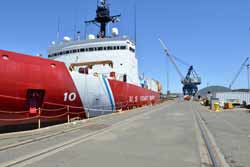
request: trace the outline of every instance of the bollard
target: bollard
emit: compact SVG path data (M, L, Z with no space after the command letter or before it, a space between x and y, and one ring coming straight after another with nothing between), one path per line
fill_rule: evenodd
M69 110L70 110L69 106L67 106L67 119L69 124L70 122L70 114Z
M87 113L87 119L91 118L90 117L89 110Z
M41 113L41 108L39 108L38 111L38 117L39 115L38 120L38 129L42 128L41 127L41 117L40 119Z
M230 102L228 104L228 109L233 109L234 107L233 108L233 104L234 103Z
M216 112L220 112L220 108L219 103L214 103L214 111Z

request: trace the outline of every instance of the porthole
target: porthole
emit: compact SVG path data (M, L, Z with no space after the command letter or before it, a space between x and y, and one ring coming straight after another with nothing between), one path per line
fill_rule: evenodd
M4 60L8 60L9 58L9 56L7 55L2 55L2 57Z
M52 69L53 68L56 68L56 64L51 64Z

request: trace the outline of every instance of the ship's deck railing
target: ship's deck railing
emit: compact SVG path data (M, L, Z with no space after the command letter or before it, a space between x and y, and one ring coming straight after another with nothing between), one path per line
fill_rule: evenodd
M60 50L66 47L68 47L74 45L83 45L83 46L92 44L94 46L99 47L97 46L102 46L108 42L108 43L113 42L121 43L122 42L130 41L132 45L134 45L133 41L130 38L126 37L117 37L113 38L98 38L90 40L74 40L66 42L62 42L58 43L55 45L51 45L48 50L49 53L51 53L55 51L56 50Z

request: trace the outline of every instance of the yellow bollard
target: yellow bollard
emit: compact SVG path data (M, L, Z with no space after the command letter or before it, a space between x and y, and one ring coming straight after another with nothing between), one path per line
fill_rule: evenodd
M214 103L214 111L216 112L220 112L220 108L219 103Z
M228 105L228 109L233 109L234 108L232 102L229 102Z

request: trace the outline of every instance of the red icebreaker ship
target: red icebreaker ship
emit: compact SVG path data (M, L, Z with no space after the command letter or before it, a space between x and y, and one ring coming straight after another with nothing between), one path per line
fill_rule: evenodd
M87 117L94 117L115 112L122 109L128 109L145 105L155 104L159 102L161 89L159 82L145 77L138 74L138 65L135 53L135 45L128 37L120 37L117 27L112 29L112 36L106 36L106 24L110 22L114 22L118 21L119 15L115 16L110 16L109 8L105 1L101 1L98 5L96 19L84 23L89 24L100 24L100 30L97 36L90 34L87 39L81 39L79 34L78 40L73 40L69 37L64 37L63 42L53 42L48 51L48 59L44 58L0 50L0 132L7 131L14 127L23 128L36 128L40 119L42 126L64 122L70 119L83 119Z

